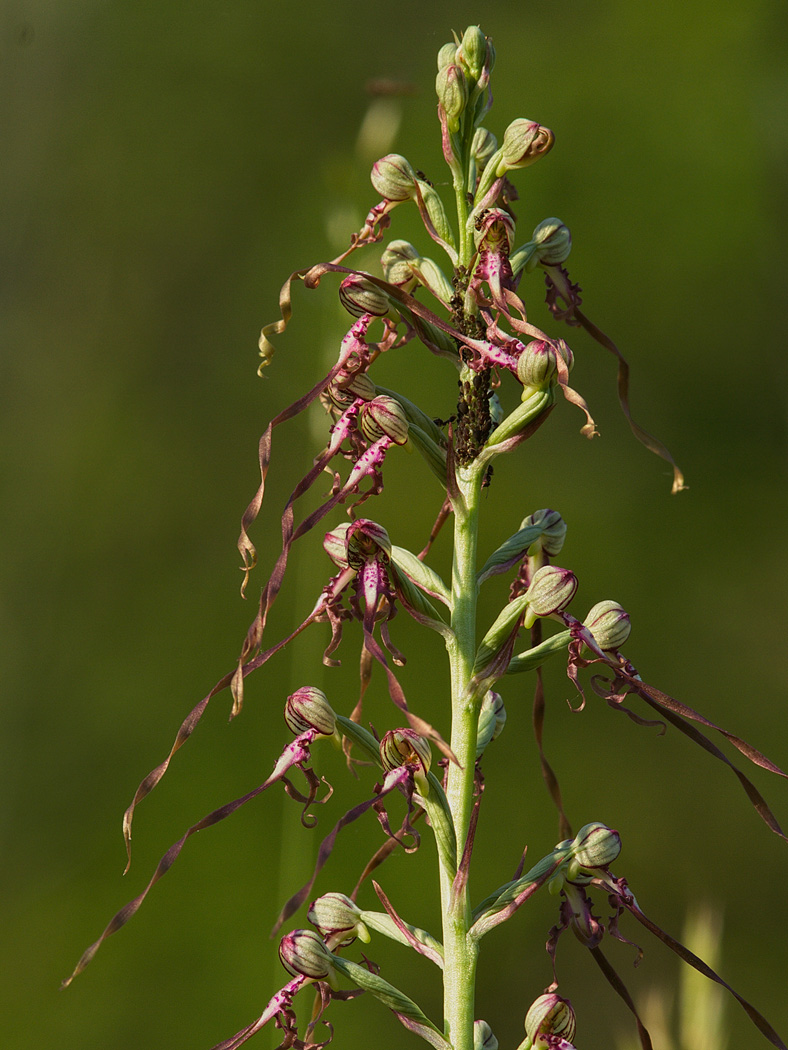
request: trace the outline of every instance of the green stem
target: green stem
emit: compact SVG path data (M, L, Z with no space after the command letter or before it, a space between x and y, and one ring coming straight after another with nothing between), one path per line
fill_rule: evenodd
M480 698L468 697L467 692L476 653L477 561L478 519L483 468L471 462L468 466L456 466L456 476L461 498L455 501L451 626L455 636L447 644L450 666L452 712L451 747L457 761L448 765L446 792L456 834L458 868L463 853L472 815L477 734ZM442 864L441 869L441 899L443 923L444 965L443 971L445 1035L455 1050L473 1050L474 998L478 943L468 935L473 922L468 879L455 900L452 895L452 877ZM474 129L473 122L466 113L457 141L461 152L452 168L458 220L458 266L467 269L473 256L474 242L468 227L468 202L470 154ZM464 365L460 375L460 382L471 382L474 373Z
M478 521L482 471L472 464L457 469L457 480L462 497L454 508L454 553L452 579L452 626L454 638L448 646L451 679L452 711L451 746L458 763L449 763L446 794L452 812L457 839L457 859L459 865L468 832L472 812L479 699L467 696L467 686L472 674L476 645L476 614L477 592L476 574ZM473 1050L474 993L477 945L468 935L472 920L468 882L454 900L451 893L451 881L443 870L441 878L444 953L444 1005L445 1033L455 1050Z

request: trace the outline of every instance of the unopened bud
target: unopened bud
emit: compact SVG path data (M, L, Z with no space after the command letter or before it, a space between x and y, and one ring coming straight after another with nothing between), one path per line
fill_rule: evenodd
M513 274L516 275L523 271L530 273L539 265L547 266L560 266L569 256L572 244L570 229L558 219L553 217L544 220L535 227L531 240L514 251L510 258Z
M527 390L534 388L545 389L557 374L557 354L558 352L570 371L574 361L572 351L563 340L548 341L536 339L528 343L521 352L517 360L517 377Z
M498 1041L488 1023L480 1019L474 1020L473 1031L473 1050L498 1050Z
M368 441L373 442L385 436L389 438L398 445L403 445L407 443L409 426L405 412L399 402L394 398L387 395L379 395L370 401L364 403L359 412L359 426L364 436Z
M455 63L456 58L457 46L454 42L449 42L441 47L438 53L437 60L438 71L451 64Z
M551 217L539 223L533 232L532 240L536 247L533 257L526 265L526 270L532 270L538 262L550 265L559 265L566 261L570 253L572 244L571 232L568 227L557 218Z
M417 281L417 276L413 264L419 262L421 257L413 245L404 240L395 240L388 245L381 256L381 263L385 280L390 284L410 291Z
M474 134L471 151L479 174L483 171L490 158L498 148L497 138L487 128L479 127Z
M424 794L427 789L426 775L429 771L432 757L429 742L413 730L406 728L387 731L380 743L380 754L383 768L387 772L405 765L413 767L418 788Z
M527 517L522 523L520 527L522 529L530 525L536 525L541 529L540 544L544 553L552 557L560 553L563 546L567 530L567 525L558 511L546 508L537 511Z
M414 198L416 175L406 158L397 154L389 154L378 160L373 166L371 174L371 181L374 188L385 200L399 202Z
M315 687L302 687L287 698L284 713L284 718L287 725L294 734L298 735L312 729L323 735L330 736L335 732L336 722L336 715L323 692Z
M537 998L527 1012L524 1024L527 1036L534 1042L539 1035L557 1035L571 1043L576 1031L576 1018L570 1002L554 993L546 993Z
M468 84L466 76L461 66L455 63L450 63L439 70L436 79L436 91L439 102L445 114L450 131L455 132L459 129L459 120L468 103Z
M462 64L475 81L479 80L487 58L487 40L484 34L478 26L471 26L466 29L456 55L456 61Z
M526 593L530 611L537 616L543 617L562 611L570 603L576 592L578 585L577 577L570 570L552 565L544 565L536 571Z
M333 957L322 938L316 933L310 930L296 930L282 938L279 949L279 956L283 966L293 976L301 975L316 980L326 979L333 974Z
M572 852L574 861L583 868L605 868L619 856L621 849L621 840L618 832L600 823L596 822L586 825L580 829L572 844Z
M323 895L311 903L306 917L325 939L336 946L347 946L358 937L366 943L371 939L367 928L361 920L361 911L351 899L342 893L332 892Z
M590 631L599 648L606 652L616 652L626 643L631 631L631 624L629 615L620 604L610 599L597 604L591 609L583 622Z
M509 125L504 134L501 159L498 164L496 172L497 178L505 175L507 171L521 168L532 164L552 148L554 141L554 136L551 130L533 121L522 118L518 118Z
M359 317L366 314L381 317L387 315L391 308L390 301L384 291L361 274L351 274L342 281L339 290L340 301L346 310L353 316Z

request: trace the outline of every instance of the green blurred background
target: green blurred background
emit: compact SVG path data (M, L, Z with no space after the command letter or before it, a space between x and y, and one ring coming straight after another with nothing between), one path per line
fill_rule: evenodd
M310 871L317 843L342 810L336 797L311 834L278 788L188 845L175 869L67 993L57 986L112 914L142 888L160 855L196 819L263 780L287 737L280 714L285 695L308 680L346 711L353 702L357 645L348 635L341 671L321 668L322 630L306 636L249 682L245 711L228 726L228 697L219 697L159 788L137 813L134 867L124 880L120 817L138 782L166 753L181 718L233 662L254 608L238 599L237 522L257 484L256 443L268 419L320 376L346 326L330 278L317 295L297 289L297 314L264 381L255 377L258 328L277 316L277 291L289 271L336 254L336 229L356 226L374 199L367 177L374 147L357 145L372 77L412 83L393 146L444 188L432 86L435 54L453 30L478 21L498 46L492 129L499 134L514 116L536 118L557 133L550 158L517 176L522 241L541 218L557 214L573 229L572 277L584 287L584 307L630 357L634 416L668 443L684 468L691 491L670 498L668 470L632 439L615 403L614 362L584 335L556 329L545 313L539 276L521 286L534 318L569 338L577 356L575 382L591 405L603 436L585 443L576 411L562 405L526 450L497 467L482 542L489 551L536 507L558 507L570 525L563 559L581 578L578 612L609 596L628 608L635 624L628 652L649 679L788 765L786 714L785 170L788 159L787 16L782 0L692 0L671 6L600 0L375 5L341 0L332 5L198 0L5 0L2 6L2 313L0 317L2 764L2 1044L21 1050L205 1049L255 1018L283 977L267 934L283 901ZM646 912L675 934L699 900L724 911L723 974L787 1036L786 847L757 818L732 774L673 731L661 738L591 700L582 715L567 710L571 689L559 665L549 668L546 743L575 825L602 819L623 833L620 865ZM479 897L509 876L526 841L535 859L555 843L555 817L540 780L529 726L531 683L519 677L503 684L510 722L490 756L474 883ZM557 903L545 894L485 941L477 1006L506 1048L519 1043L524 1009L552 978L543 946ZM627 1012L570 935L559 951L563 992L576 1003L580 1047L608 1046L633 1029ZM385 497L369 510L400 544L419 550L441 496L413 457L392 458ZM317 411L277 433L268 512L253 531L265 566L271 564L289 469L306 469L321 421ZM440 645L398 617L392 635L410 657L402 681L414 705L447 731ZM382 362L380 376L437 416L452 412L453 379L448 366L409 348ZM435 874L430 850L391 859L380 875L392 901L409 920L436 927L435 905L421 890ZM339 1047L417 1044L381 1006L363 1001L331 1008ZM641 1003L652 987L674 986L679 962L629 923L624 929L647 953L636 972L627 946L612 944L609 954ZM316 537L294 561L271 634L306 614L329 571ZM381 833L372 819L349 835L327 866L318 888L349 890ZM403 950L375 943L370 954L433 1015L439 1014L438 982ZM317 762L345 800L364 798L369 782L348 783L338 757L320 748ZM732 1045L764 1045L732 999L725 1014ZM398 722L376 674L367 713L381 732ZM753 778L788 826L788 786L755 772ZM492 619L506 591L500 580L484 597L482 619ZM413 216L398 210L391 236L418 237Z

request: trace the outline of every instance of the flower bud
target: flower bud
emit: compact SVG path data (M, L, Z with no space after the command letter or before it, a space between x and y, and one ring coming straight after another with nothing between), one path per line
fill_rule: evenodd
M391 305L387 295L383 290L359 274L351 274L342 281L339 290L340 301L346 310L353 316L359 317L365 314L381 317L385 316L389 313Z
M596 604L589 612L583 623L590 631L599 648L606 652L614 652L619 650L628 639L631 629L630 617L619 603L611 600L607 600Z
M570 570L552 565L545 565L535 572L526 594L531 612L537 616L543 617L562 611L570 603L576 592L578 585L577 577Z
M583 868L605 868L619 856L621 848L621 840L618 832L600 823L596 822L585 825L579 831L572 844L573 860Z
M349 525L346 534L346 552L347 564L352 568L357 569L361 568L364 562L370 558L375 558L382 555L387 562L391 553L391 542L387 531L380 525L368 519L358 519Z
M478 81L487 59L487 40L484 34L478 26L471 26L466 29L459 47L456 52L456 61L462 64L474 81Z
M561 356L570 371L574 360L571 350L563 340L548 341L536 339L528 343L521 352L517 360L517 376L523 386L529 390L533 388L544 389L550 384L557 372L557 351Z
M415 185L416 175L406 158L397 154L388 154L374 163L371 174L371 181L374 188L385 200L397 202L415 198Z
M554 141L554 136L551 130L533 121L522 118L518 118L509 125L504 134L501 159L498 164L496 172L497 178L505 175L507 171L521 168L529 165L537 160L552 148Z
M522 530L530 525L536 525L541 529L540 544L544 553L550 556L554 556L561 552L567 531L567 525L559 512L549 509L542 509L535 512L524 519L520 527Z
M351 526L351 522L342 522L333 530L325 534L323 542L324 549L335 565L342 569L347 568L348 564L347 557L347 533Z
M322 938L315 932L303 929L294 931L282 938L279 949L279 956L283 966L293 976L301 975L316 980L322 980L330 977L333 973L333 957Z
M498 1050L498 1041L488 1023L480 1019L474 1020L473 1031L473 1050Z
M404 240L395 240L388 245L381 256L381 263L385 280L394 286L410 291L417 282L417 276L414 270L414 264L418 264L421 258L413 245Z
M527 1012L524 1024L526 1033L533 1042L540 1035L557 1035L571 1043L574 1037L576 1028L576 1018L570 1002L554 993L546 993L537 998Z
M527 271L533 270L538 262L550 265L559 265L566 261L570 253L572 244L571 232L568 227L557 218L551 217L538 224L532 233L532 240L536 248L534 254L525 267Z
M406 414L399 402L393 397L381 394L362 405L359 414L359 426L364 436L368 441L373 442L385 436L391 439L395 444L402 445L407 444L409 426Z
M429 771L431 763L431 748L427 740L409 728L402 728L386 732L380 743L380 754L383 768L387 772L405 765L415 767L417 786L424 792L426 785L426 775Z
M287 725L294 734L298 735L312 729L323 735L330 736L334 734L336 726L336 715L323 692L316 687L302 687L287 698L284 713L284 718Z
M480 174L484 169L491 156L497 151L498 145L496 137L486 128L480 127L476 129L472 142L471 152L476 165L477 171Z
M441 47L438 53L437 60L438 71L451 64L455 63L457 46L454 42L449 42Z
M314 925L325 940L330 941L336 946L347 946L359 936L366 944L370 939L369 933L361 918L361 911L351 899L342 893L333 892L325 894L311 903L307 915L308 921Z
M459 120L468 103L468 82L462 67L454 62L439 69L436 79L436 91L439 102L445 114L450 132L456 132L459 128Z

